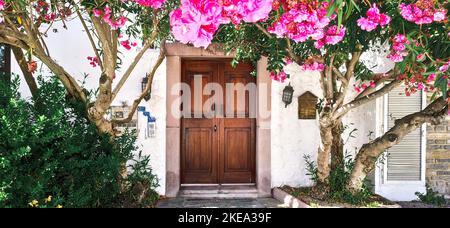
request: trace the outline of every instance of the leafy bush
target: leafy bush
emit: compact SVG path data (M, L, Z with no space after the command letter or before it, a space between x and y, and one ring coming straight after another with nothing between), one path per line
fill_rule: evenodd
M354 165L354 161L350 155L345 156L344 166L339 166L334 169L330 171L330 174L328 179L326 197L330 199L335 201L349 203L355 205L361 205L367 203L372 194L370 191L369 186L366 181L362 189L358 192L354 193L351 192L346 189L346 183L350 180L350 175ZM308 156L304 156L306 167L307 174L313 182L317 183L318 177L317 172L318 172L316 163Z
M415 193L415 194L419 199L422 202L428 204L434 205L439 207L444 205L447 203L445 198L437 192L433 191L428 185L426 188L426 192L425 194L418 192Z
M137 149L135 145L136 137L130 134L112 138L108 135L99 135L95 126L86 119L84 105L71 102L66 96L64 90L56 79L45 80L41 77L37 80L40 86L39 94L30 101L22 98L18 92L19 81L16 77L9 87L4 84L0 86L1 97L7 99L0 108L0 174L0 207L114 207L121 206L123 200L129 200L131 187L142 182L146 192L145 196L150 195L154 201L157 196L153 189L157 186L157 179L151 172L148 163L148 157L140 156L138 161L132 166L133 170L126 178L122 177L126 162L133 158L133 152Z

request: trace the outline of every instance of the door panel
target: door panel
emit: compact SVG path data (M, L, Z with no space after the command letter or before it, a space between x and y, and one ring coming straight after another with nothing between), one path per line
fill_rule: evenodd
M182 135L183 139L182 143L181 164L182 176L181 174L182 183L213 183L217 182L217 134L214 132L213 121L206 119L191 119L183 121L182 128Z
M202 89L208 83L215 83L223 88L224 96L223 100L215 100L210 104L205 103L214 93L210 96L200 94L191 89L191 107L189 118L182 118L181 179L182 183L186 184L197 183L255 183L255 158L256 120L250 118L249 114L251 99L256 99L245 88L246 84L256 80L250 74L253 69L251 65L245 64L239 64L236 68L232 68L228 59L218 61L183 61L182 80L193 88L196 80L202 82ZM230 99L226 87L227 83L230 85L241 84L241 92L233 91L234 97ZM206 115L199 115L202 106L211 107L214 118L206 118ZM238 99L246 101L241 105L237 106ZM228 112L226 118L222 118L224 113Z
M222 119L221 136L222 142L220 143L219 154L219 177L221 182L226 183L253 183L255 180L255 129L255 123L246 119L240 119L234 118L232 119Z
M232 91L225 89L225 108L226 118L219 119L221 128L220 140L221 140L219 151L219 178L222 183L253 183L255 180L255 161L256 147L255 149L256 135L255 130L256 122L256 118L250 118L250 109L252 105L256 105L255 101L256 95L247 90L248 83L255 83L255 79L251 74L253 67L249 64L238 64L235 69L229 64L222 64L219 68L219 75L223 88L232 87L236 89Z

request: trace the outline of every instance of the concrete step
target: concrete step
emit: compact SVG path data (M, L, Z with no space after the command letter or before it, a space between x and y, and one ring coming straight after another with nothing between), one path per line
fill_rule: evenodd
M234 198L258 198L258 192L255 186L243 186L237 185L235 186L183 186L180 188L179 195L180 197L189 198L197 198L204 199L221 198L227 199Z

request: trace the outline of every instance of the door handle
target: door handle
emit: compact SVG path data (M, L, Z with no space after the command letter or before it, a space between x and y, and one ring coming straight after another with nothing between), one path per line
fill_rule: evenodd
M214 125L214 132L217 132L217 125Z

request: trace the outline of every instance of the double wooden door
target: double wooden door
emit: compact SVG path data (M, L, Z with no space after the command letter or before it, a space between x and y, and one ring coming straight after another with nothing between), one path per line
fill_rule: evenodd
M250 110L255 103L253 99L257 99L248 91L240 94L236 91L227 90L225 87L239 84L244 86L255 82L255 78L251 74L253 67L249 64L241 64L233 69L230 59L218 61L192 60L182 61L182 81L190 86L190 95L184 96L183 104L184 112L181 130L181 184L213 184L236 183L255 183L255 145L256 134L255 130L256 120L250 117ZM239 99L245 99L245 105L237 105ZM190 108L186 106L190 103Z

